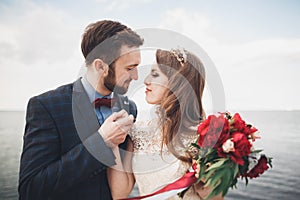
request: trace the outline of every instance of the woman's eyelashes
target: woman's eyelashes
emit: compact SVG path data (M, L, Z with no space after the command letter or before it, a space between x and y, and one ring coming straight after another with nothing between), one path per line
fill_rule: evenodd
M154 77L159 77L159 73L155 72L157 71L152 71L151 73L152 77L153 77L156 78Z
M159 77L159 74L155 73L156 74L152 74L152 75L154 78Z

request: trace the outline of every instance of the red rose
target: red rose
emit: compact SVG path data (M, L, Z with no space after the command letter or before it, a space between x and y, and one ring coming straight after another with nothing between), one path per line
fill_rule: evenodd
M246 126L247 126L244 120L242 120L242 119L239 114L240 113L236 113L236 115L235 113L233 117L232 120L233 118L233 123L232 125L235 131L239 132L243 132Z
M254 127L250 125L249 125L245 127L244 132L246 135L251 135L257 131L259 130Z
M198 133L200 137L199 136L198 145L201 147L212 147L217 148L221 146L229 137L230 131L229 133L229 128L230 128L228 120L222 115L218 116L210 115L209 117L198 126Z
M265 155L261 155L261 156L257 164L257 165L250 170L250 172L248 172L246 176L250 177L251 178L255 178L259 176L259 175L264 173L264 171L265 171L269 168L267 164L268 164L268 163L267 159Z
M233 119L233 123L232 126L234 130L234 131L241 132L247 135L251 135L253 133L257 131L257 129L251 125L248 124L247 126L246 122L240 117L239 113L235 113L232 119Z
M218 151L219 156L224 157L230 156L231 160L240 165L244 165L244 161L243 158L244 156L248 156L251 152L250 148L251 150L252 145L245 135L245 134L239 132L235 132L232 136L232 140L234 143L234 151L230 151L229 153L225 153L222 148L219 148Z

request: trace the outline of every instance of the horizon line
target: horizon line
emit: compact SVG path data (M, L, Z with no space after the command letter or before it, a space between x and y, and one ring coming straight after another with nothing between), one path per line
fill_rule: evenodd
M287 111L285 112L294 111L300 111L300 109L225 109L227 110L242 111ZM24 112L27 110L17 109L0 109L0 112ZM147 111L147 109L138 109L141 111Z

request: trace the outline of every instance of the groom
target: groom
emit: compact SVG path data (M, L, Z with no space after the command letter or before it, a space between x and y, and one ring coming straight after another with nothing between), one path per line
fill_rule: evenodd
M137 67L140 63L140 53L138 49L143 43L143 39L129 28L118 22L104 20L89 25L84 32L81 45L87 68L86 74L74 82L31 98L28 104L26 118L23 149L21 158L19 182L19 199L38 200L48 199L63 200L70 199L74 200L111 199L106 172L106 168L115 164L115 157L110 148L115 145L125 148L127 139L127 133L132 125L137 113L135 104L122 95L127 92L131 80L138 80Z

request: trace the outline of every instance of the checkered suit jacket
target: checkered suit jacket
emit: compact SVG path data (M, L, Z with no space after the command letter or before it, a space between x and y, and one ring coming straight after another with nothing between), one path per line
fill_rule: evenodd
M34 200L52 199L59 200L80 200L104 200L111 199L111 196L106 174L106 168L115 164L115 157L110 148L106 146L101 136L97 131L100 126L93 108L83 87L80 78L76 82L62 86L56 89L34 97L29 100L26 116L26 123L24 137L23 151L21 156L19 180L19 199ZM119 100L114 110L123 108L136 117L137 113L136 106L133 101L128 101L126 97L119 95ZM126 148L126 144L127 138L125 142L121 144L121 148Z

